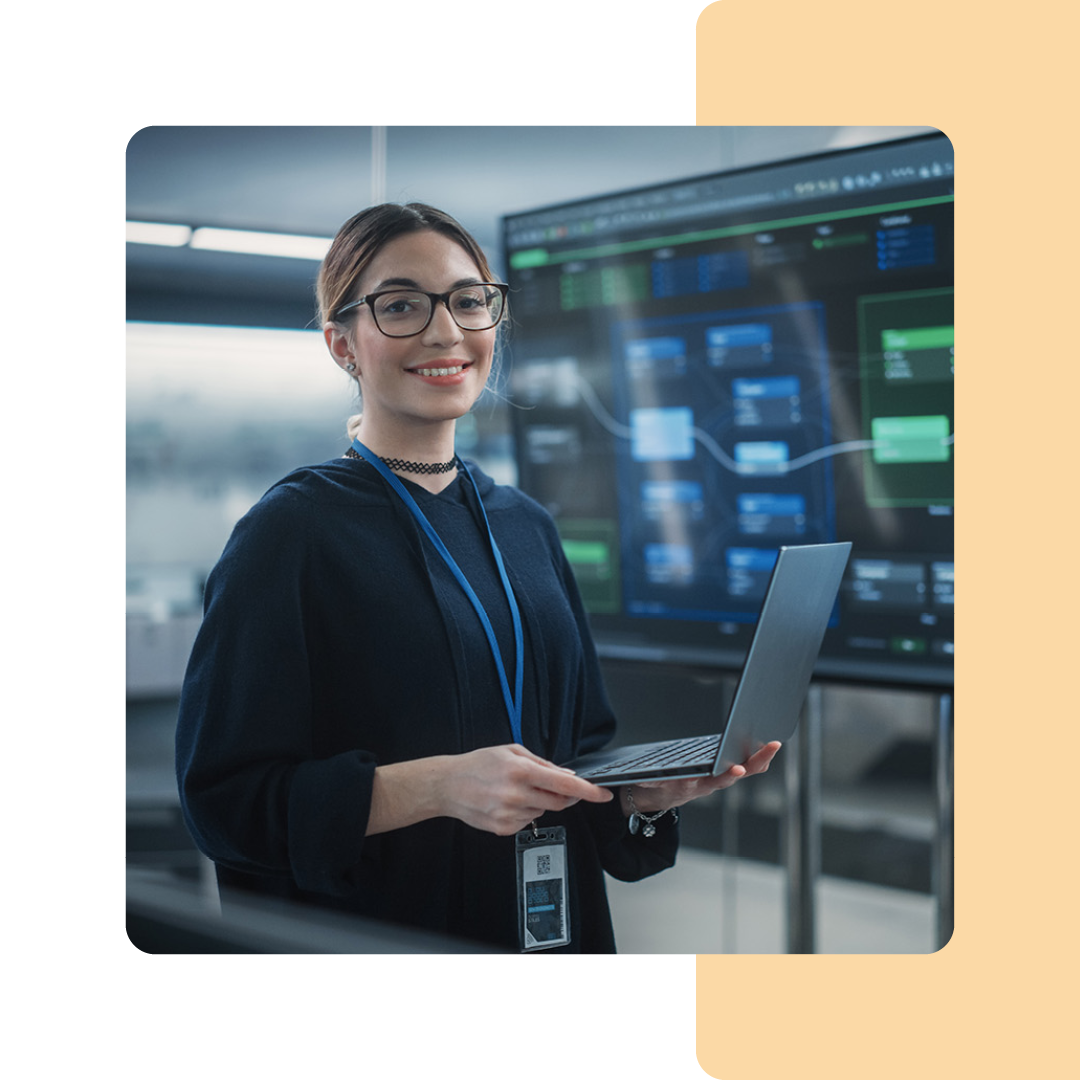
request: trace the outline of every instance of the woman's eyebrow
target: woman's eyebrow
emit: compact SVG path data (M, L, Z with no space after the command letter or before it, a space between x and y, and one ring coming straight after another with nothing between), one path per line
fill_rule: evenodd
M389 286L402 286L419 289L418 283L412 279L404 278L391 278L385 280L380 283L371 291L374 292L381 290Z
M383 281L371 291L376 292L388 287L397 286L405 287L420 290L420 286L415 280L406 278L390 278ZM449 292L457 288L480 283L481 279L474 276L463 278L451 284Z

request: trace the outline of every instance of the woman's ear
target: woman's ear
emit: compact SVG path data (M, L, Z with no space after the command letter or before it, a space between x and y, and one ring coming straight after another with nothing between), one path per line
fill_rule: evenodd
M348 335L338 324L327 322L323 327L323 335L328 349L335 362L351 375L355 376L357 369L357 362L353 347Z

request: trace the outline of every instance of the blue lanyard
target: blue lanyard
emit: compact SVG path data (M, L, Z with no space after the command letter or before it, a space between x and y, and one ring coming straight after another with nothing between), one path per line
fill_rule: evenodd
M476 611L488 640L499 678L514 740L522 746L523 631L518 606L506 572L502 556L491 530L490 525L476 482L467 466L459 458L459 463L472 484L489 539L490 545L509 606L513 623L516 657L514 694L511 694L501 654L489 616L464 574L421 509L399 479L383 461L357 439L353 440L352 448L377 469L401 498L459 583Z

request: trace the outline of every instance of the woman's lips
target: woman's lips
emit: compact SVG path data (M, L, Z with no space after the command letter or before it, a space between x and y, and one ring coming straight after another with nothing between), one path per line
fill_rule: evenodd
M454 384L461 381L466 371L472 366L470 362L463 362L455 364L444 362L437 362L425 366L408 369L408 373L423 377L425 381L438 383L447 385Z

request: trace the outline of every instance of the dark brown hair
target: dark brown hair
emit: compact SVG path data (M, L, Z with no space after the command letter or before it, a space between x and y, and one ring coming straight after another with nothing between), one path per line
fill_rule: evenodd
M384 246L401 235L423 231L434 231L458 243L475 262L484 280L493 281L491 269L479 244L457 221L444 212L423 203L412 203L404 205L387 203L368 208L353 216L339 229L320 268L316 283L316 295L320 325L333 320L339 308L356 298L357 283L367 267Z

